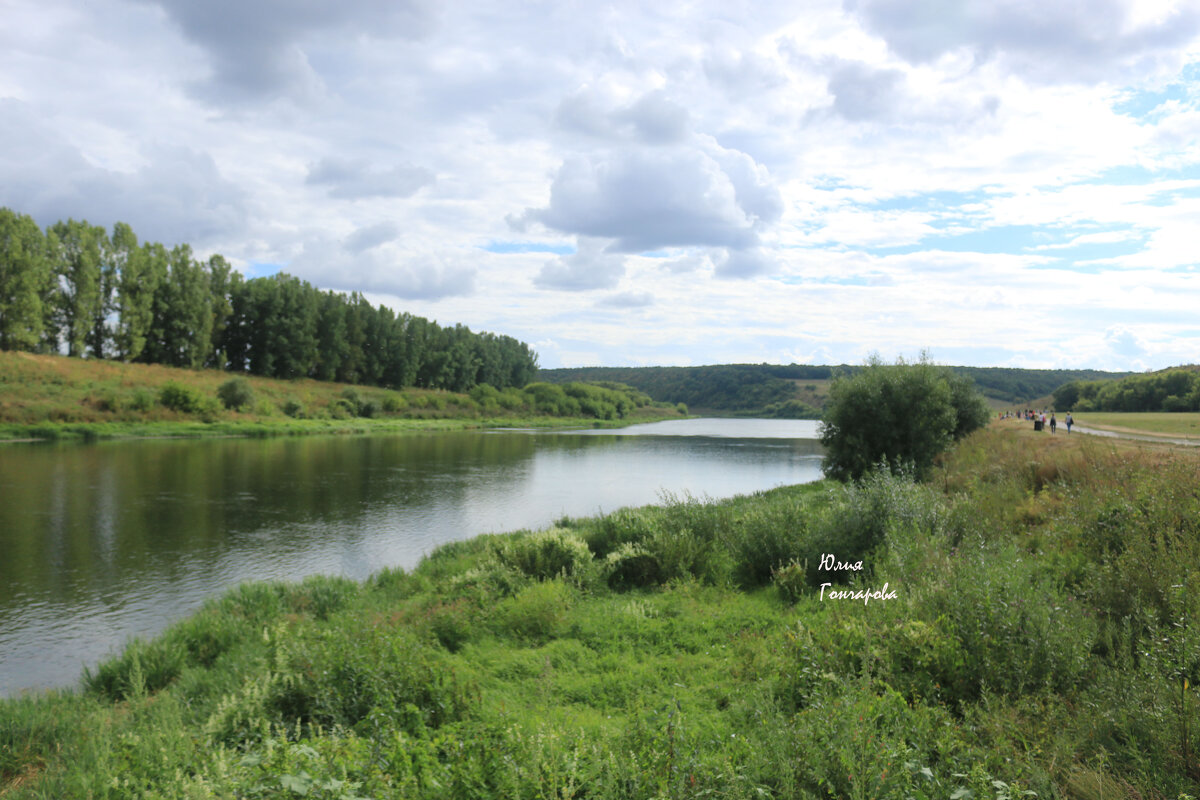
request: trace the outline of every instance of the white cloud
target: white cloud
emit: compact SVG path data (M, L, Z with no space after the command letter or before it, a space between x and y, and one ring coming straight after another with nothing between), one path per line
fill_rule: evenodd
M962 49L978 61L996 59L1022 75L1043 82L1090 82L1118 79L1162 63L1177 68L1179 48L1188 44L1200 31L1200 10L1188 3L1169 8L1160 6L1155 14L1137 14L1138 4L1116 0L1094 0L1084 3L1033 4L1019 0L963 0L959 2L914 4L905 0L846 0L846 7L861 19L866 29L882 37L894 51L911 62L931 62Z
M649 151L638 147L566 159L551 185L550 205L542 209L528 209L517 224L537 223L561 232L613 240L612 250L630 253L673 247L700 246L724 247L739 250L757 245L760 230L776 221L782 212L781 198L764 170L745 154L711 145L704 147L684 147L663 151Z
M654 304L654 299L652 295L646 292L637 292L629 291L610 295L599 300L596 305L600 307L621 308L641 308L650 306Z
M636 363L810 359L854 362L872 350L913 353L933 343L988 363L1164 366L1200 347L1191 311L1200 300L1194 242L1199 238L1200 21L1195 3L1116 0L1035 6L1020 0L916 6L900 0L815 0L799 12L784 3L744 8L711 2L605 6L451 4L355 0L343 4L164 0L9 0L0 34L0 202L48 224L66 217L129 222L140 237L221 252L237 264L279 264L324 288L358 289L414 313L554 344L543 360ZM1130 331L1142 350L1121 352L1109 330ZM572 255L520 251L530 241L553 248L576 242ZM518 249L501 255L484 249L508 241Z
M361 291L389 295L409 300L438 300L449 297L473 294L475 287L477 269L462 257L430 255L406 250L401 243L383 238L387 228L378 227L355 232L341 242L326 238L313 238L306 241L298 255L287 264L287 271L318 286L344 291Z
M140 238L161 241L169 245L182 242L203 245L245 232L247 200L244 192L226 179L209 154L181 146L154 145L140 152L141 166L131 171L109 169L93 163L55 129L53 118L44 117L28 103L0 98L0 204L31 215L44 226L71 217L108 227L121 220L131 224Z
M330 197L342 199L359 199L369 197L408 197L434 182L435 176L430 170L410 165L403 165L387 168L374 168L362 159L325 158L310 166L306 180L307 185L327 187Z
M198 3L187 0L142 0L160 7L186 38L207 52L212 75L196 89L205 99L220 103L268 99L278 96L305 96L318 89L321 81L313 67L309 50L321 50L323 41L338 37L351 44L363 36L407 39L420 37L431 29L433 22L432 8L416 0L397 2L390 0L343 0L335 4L316 1L262 0L253 3L236 0L208 0Z
M533 282L541 288L564 290L583 290L614 288L625 273L625 256L607 252L603 241L580 236L577 251L570 255L561 256L546 262Z

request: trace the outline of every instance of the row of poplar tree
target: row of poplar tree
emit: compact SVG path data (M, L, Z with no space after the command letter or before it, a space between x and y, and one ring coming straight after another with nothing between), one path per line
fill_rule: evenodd
M373 306L359 294L322 291L297 278L283 274L246 280L220 254L199 261L186 243L169 249L158 243L140 243L129 225L117 222L111 233L82 221L59 221L43 231L31 217L0 207L0 349L55 353L196 368L214 368L278 378L310 378L397 388L410 386L465 391L482 382L500 388L526 385L537 371L536 356L526 344L507 336L472 332L464 326L444 327L421 317Z

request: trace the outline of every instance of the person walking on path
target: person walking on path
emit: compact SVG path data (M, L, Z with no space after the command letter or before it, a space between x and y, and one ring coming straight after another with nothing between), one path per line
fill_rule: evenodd
M1065 418L1067 429L1069 435L1071 432L1071 428L1073 424L1073 420L1072 416L1070 412L1068 412Z
M1050 419L1050 427L1052 434L1056 432L1057 424L1055 416L1052 411Z

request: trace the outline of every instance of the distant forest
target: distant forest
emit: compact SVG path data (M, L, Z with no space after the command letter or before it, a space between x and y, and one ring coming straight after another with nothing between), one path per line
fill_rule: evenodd
M1055 404L1060 409L1078 411L1167 412L1200 411L1200 366L1188 366L1151 373L1130 375L1115 381L1097 381L1079 380L1066 383L1054 392Z
M397 388L418 387L464 392L481 383L502 388L529 384L537 370L536 354L526 344L507 336L472 332L464 326L441 327L427 319L369 304L360 294L323 291L287 274L246 280L220 254L198 261L186 243L169 249L158 243L140 243L129 225L117 222L111 233L82 221L60 221L42 231L32 218L0 207L0 349L54 353L195 368L213 368L277 378L305 378Z
M693 367L663 367L544 369L539 371L539 380L557 383L577 381L612 381L635 387L659 402L684 403L691 409L716 410L735 413L753 413L773 415L768 409L785 412L777 415L801 418L815 418L820 416L819 410L809 404L800 405L794 380L808 379L815 380L829 379L833 368L798 365L783 366L734 364Z
M598 367L540 370L538 379L550 382L587 381L615 381L637 388L659 402L685 403L689 408L741 414L811 418L819 417L826 392L814 382L827 382L837 374L852 374L861 368L856 366L733 364L691 367L639 367L617 368ZM1103 381L1123 377L1129 373L1112 373L1093 370L1048 370L1005 368L949 367L952 371L970 378L984 396L1003 403L1021 404L1048 396L1065 383L1076 381Z

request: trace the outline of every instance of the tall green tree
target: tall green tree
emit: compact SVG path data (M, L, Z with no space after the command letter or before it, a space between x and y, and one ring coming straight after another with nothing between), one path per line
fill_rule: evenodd
M294 277L280 273L272 278L279 284L281 304L277 323L272 327L273 335L271 345L277 354L275 377L299 378L308 376L316 365L318 348L317 333L318 308L317 291L309 284Z
M345 356L338 368L337 381L347 383L362 383L365 369L368 320L373 311L368 301L356 292L349 296L345 314L346 322L346 337L347 347Z
M128 298L128 306L130 310L129 358L148 363L161 363L170 356L166 349L167 327L170 314L169 291L166 285L169 276L170 260L169 253L161 243L143 243L137 263L139 271L132 274L121 290ZM141 286L134 285L134 279L140 277L144 280Z
M27 215L20 215L6 208L0 208L0 350L36 350L43 336L43 309L42 298L52 284L52 272L48 256L46 239L36 222Z
M153 299L153 320L143 354L143 360L179 367L197 368L204 365L210 352L213 319L210 281L206 265L194 259L189 245L177 245L166 255L167 277L158 286ZM162 256L161 248L154 256Z
M54 268L58 281L57 328L65 338L69 356L82 357L97 319L104 316L104 304L101 262L101 254L106 234L103 228L89 225L86 221L69 220L65 222L60 221L50 228L55 237Z
M346 303L344 295L333 292L321 293L319 304L317 332L318 342L318 355L313 374L314 378L325 381L335 380L339 369L349 351L346 320Z
M115 300L119 285L119 276L125 252L115 247L110 236L100 228L96 228L99 251L99 282L98 286L99 298L93 308L91 324L86 340L89 352L94 358L104 358L108 355L113 344L115 331L110 319L117 308Z
M237 273L223 256L216 254L209 258L207 268L210 290L211 338L204 366L224 370L228 360L226 352L226 334L233 311L231 299L236 287L241 281L241 275Z
M124 361L137 359L143 350L153 317L153 298L159 284L165 277L165 260L162 262L164 269L163 274L158 274L148 249L139 245L136 235L128 224L117 222L108 241L110 257L116 268L116 290L114 303L117 316L113 339L117 357Z
M426 319L372 305L360 294L323 293L300 279L284 274L246 281L220 254L199 262L185 243L168 250L158 243L141 244L129 225L118 222L109 236L103 229L74 219L58 222L43 233L30 218L0 208L0 347L58 352L65 345L69 355L102 357L194 368L221 368L276 377L313 377L397 388L416 385L467 391L486 376L496 388L526 384L536 372L536 357L526 344L490 334L475 334L462 325L444 329Z

